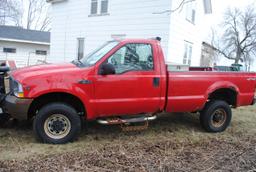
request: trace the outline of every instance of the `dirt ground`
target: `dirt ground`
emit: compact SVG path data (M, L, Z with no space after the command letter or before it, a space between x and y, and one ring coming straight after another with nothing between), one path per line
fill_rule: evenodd
M118 126L102 126L94 122L88 123L88 130L84 129L77 141L63 145L51 145L39 143L34 137L30 124L20 123L15 126L8 126L4 128L0 128L0 171L149 171L151 172L160 171L241 171L256 172L256 106L241 108L233 111L233 118L231 126L224 132L215 134L207 133L200 127L197 114L164 114L155 121L150 123L149 127L146 131L128 132L122 132Z

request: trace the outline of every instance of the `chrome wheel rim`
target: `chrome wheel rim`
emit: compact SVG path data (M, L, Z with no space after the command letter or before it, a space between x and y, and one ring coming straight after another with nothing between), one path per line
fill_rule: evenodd
M223 109L219 109L215 110L212 116L211 121L212 125L217 128L222 127L224 124L227 118L227 114L225 110Z
M54 139L61 139L67 136L69 133L71 129L71 124L69 119L65 116L61 114L54 114L47 118L44 124L44 130L47 136Z

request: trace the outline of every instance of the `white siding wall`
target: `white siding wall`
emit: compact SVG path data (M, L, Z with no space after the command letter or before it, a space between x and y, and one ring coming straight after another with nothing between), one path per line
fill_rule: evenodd
M186 20L186 6L190 4L189 3L185 4L182 8L176 11L171 13L171 24L169 37L170 45L170 50L168 56L167 62L171 62L181 64L183 63L184 51L184 41L192 42L193 46L191 64L193 66L199 66L200 64L201 50L201 46L203 38L201 34L201 29L205 28L201 26L204 24L200 22L204 16L204 10L202 1L195 1L195 7L196 11L195 20L195 24L193 24ZM172 3L172 9L174 9L180 5L181 1L182 0L173 0Z
M116 0L109 0L109 7L108 9L109 15L103 16L88 17L90 14L90 0L83 1L73 0L68 0L63 2L53 4L53 15L51 39L51 56L50 61L56 62L61 61L70 61L77 57L77 38L81 37L85 37L85 54L87 54L107 40L112 40L111 35L116 34L125 34L127 38L147 38L159 36L162 38L162 45L164 49L164 53L168 55L168 44L169 34L170 18L170 14L153 14L155 13L171 9L171 0L128 0L124 1Z
M22 67L27 66L27 64L29 56L30 56L30 61L29 65L32 65L37 64L38 60L45 60L47 57L40 55L35 55L35 51L38 50L46 50L49 55L49 45L30 44L28 43L20 43L14 42L0 41L0 60L14 60L16 63L17 67ZM3 48L5 47L6 48L16 48L16 53L7 53L3 52Z

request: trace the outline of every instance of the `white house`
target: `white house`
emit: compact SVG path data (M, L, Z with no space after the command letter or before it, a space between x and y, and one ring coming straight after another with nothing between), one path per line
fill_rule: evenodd
M49 50L50 48L50 33L48 32L44 32L31 30L27 30L19 27L11 26L0 26L0 61L15 61L17 66L18 67L22 67L36 64L41 63L48 60L47 59L47 58L50 52Z
M205 0L128 0L124 1L118 0L46 0L52 4L52 19L51 42L51 55L49 60L54 62L59 61L70 61L76 58L80 58L87 54L105 42L117 37L126 38L150 38L158 36L162 38L161 44L164 50L165 57L167 62L181 63L195 65L200 65L202 36L200 35L201 21L205 14L211 13L211 0Z

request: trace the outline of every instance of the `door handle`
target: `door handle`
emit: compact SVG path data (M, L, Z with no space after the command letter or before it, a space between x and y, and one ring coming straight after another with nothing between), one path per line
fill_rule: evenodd
M158 77L154 77L153 80L153 86L155 87L159 87L160 82L160 78Z

